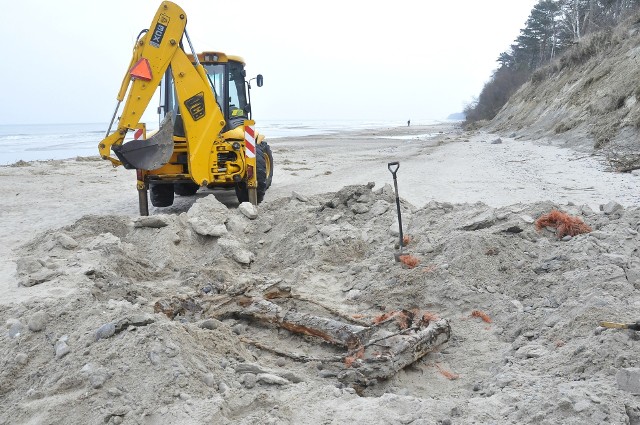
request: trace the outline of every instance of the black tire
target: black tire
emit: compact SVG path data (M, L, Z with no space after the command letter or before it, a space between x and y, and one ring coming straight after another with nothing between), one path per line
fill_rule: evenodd
M181 196L191 196L195 195L199 188L198 184L192 183L174 183L173 188L175 194Z
M270 148L264 142L256 146L256 169L257 189L257 202L260 203L263 201L266 191L270 182L268 182L267 167L271 170L273 162ZM235 190L239 203L245 202L249 202L248 188L246 182L241 182L235 185ZM272 175L272 170L268 173ZM269 166L267 165L267 161L269 161ZM266 148L263 147L264 144Z
M268 189L271 185L273 177L273 157L272 152L270 146L266 142L262 142L259 146L263 147L262 148L262 153L265 158L266 166L266 171L267 175L266 180L266 188Z
M154 207L163 207L172 206L174 199L174 189L173 184L151 184L149 189L150 197L151 202Z
M262 143L256 146L256 164L257 172L256 176L257 180L257 198L259 204L263 201L266 191L268 187L267 178L267 159L265 156L265 151ZM270 152L270 147L269 149L267 145L267 147Z

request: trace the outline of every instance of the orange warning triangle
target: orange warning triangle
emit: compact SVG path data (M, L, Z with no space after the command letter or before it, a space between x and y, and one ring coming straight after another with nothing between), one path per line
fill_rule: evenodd
M130 74L133 79L141 79L149 82L152 78L152 73L150 65L146 58L142 58L130 69Z

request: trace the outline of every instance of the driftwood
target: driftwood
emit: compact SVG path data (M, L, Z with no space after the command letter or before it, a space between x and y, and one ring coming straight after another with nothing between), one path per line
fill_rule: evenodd
M270 346L258 341L253 340L245 337L241 337L240 340L245 343L256 347L262 350L267 351L280 356L289 358L298 362L320 362L324 363L335 362L341 362L345 359L341 356L325 357L316 357L298 353L295 353Z
M402 311L397 316L391 315L383 321L368 327L346 323L332 319L294 311L287 311L272 302L263 299L251 298L239 302L242 308L235 313L238 317L273 324L295 333L316 337L335 345L346 347L350 351L343 357L346 368L338 374L340 380L348 384L368 385L378 380L390 378L400 370L422 358L449 340L451 331L449 323L446 319L426 320L423 315ZM304 361L310 360L303 356L295 360ZM398 330L398 325L406 328ZM279 350L269 350L275 352Z
M640 169L640 153L632 147L610 145L602 149L607 161L613 170L617 172L628 172Z
M449 322L445 319L440 319L429 322L427 326L422 328L410 328L409 332L400 332L393 334L388 338L382 338L365 348L364 352L351 365L351 370L346 370L338 376L344 382L362 384L367 385L376 380L389 378L405 367L417 361L449 340L451 332Z
M283 290L278 287L273 287L263 294L262 298L267 300L278 299L294 299L316 305L326 310L332 314L345 320L351 323L364 326L368 326L369 324L354 317L348 315L336 309L321 302L296 294L291 293L290 289Z
M268 298L239 296L229 298L221 297L200 302L192 297L176 297L160 300L155 305L155 311L164 313L172 319L179 315L211 315L219 319L231 316L273 325L287 330L293 333L313 337L346 350L343 355L333 355L322 358L293 353L283 349L270 347L257 341L243 338L245 342L265 350L303 362L316 361L338 363L344 365L335 373L343 383L361 386L370 385L378 380L390 378L400 370L413 363L449 340L451 331L448 321L418 310L402 310L389 312L377 318L369 326L362 320L356 324L327 317L318 316L292 309L286 309L268 299L281 298L302 299L292 295L276 293L269 293ZM211 306L218 305L217 311L213 312ZM346 320L344 314L339 314L339 318Z
M286 311L276 304L263 299L253 299L244 307L236 312L237 316L249 319L253 319L274 324L295 333L318 337L329 343L352 349L363 345L372 333L372 329L357 325L345 323L328 318L315 316L310 314L293 311Z
M188 316L195 315L202 312L203 309L198 300L192 297L180 297L176 296L169 299L159 299L154 305L154 312L164 314L171 319L173 319L177 316Z

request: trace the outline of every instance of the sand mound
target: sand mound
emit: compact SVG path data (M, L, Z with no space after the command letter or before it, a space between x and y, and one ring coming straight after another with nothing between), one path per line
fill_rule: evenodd
M494 208L481 204L428 203L421 209L402 201L404 232L411 241L404 251L420 260L416 267L406 267L393 258L398 239L394 194L390 185L377 189L370 185L347 186L337 192L304 197L296 194L261 204L257 219L241 209L228 209L210 196L198 200L187 213L131 219L117 215L85 216L71 225L42 233L19 249L18 278L22 286L55 288L59 296L13 305L0 312L6 327L0 336L0 423L102 423L231 424L407 423L418 424L477 423L640 423L640 381L634 332L598 329L599 320L634 322L639 302L640 260L637 249L640 211L610 204L595 212L588 207L543 202ZM346 384L339 377L345 363L325 360L345 353L338 347L264 324L229 315L220 316L229 297L249 296L272 288L292 293L285 308L371 323L387 312L416 309L451 321L450 341L390 378L365 387ZM555 209L580 218L593 231L558 240L555 228L536 229L535 220ZM171 305L173 318L158 309Z

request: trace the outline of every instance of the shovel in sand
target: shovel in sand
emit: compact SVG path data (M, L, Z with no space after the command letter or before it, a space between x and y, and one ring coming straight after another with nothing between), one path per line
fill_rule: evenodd
M392 173L394 184L396 199L397 210L399 229L399 251L395 253L395 257L396 261L400 261L400 258L403 254L403 250L404 242L402 226L401 213L400 203L398 191L397 178L396 174L399 168L399 162L388 162L388 170Z

